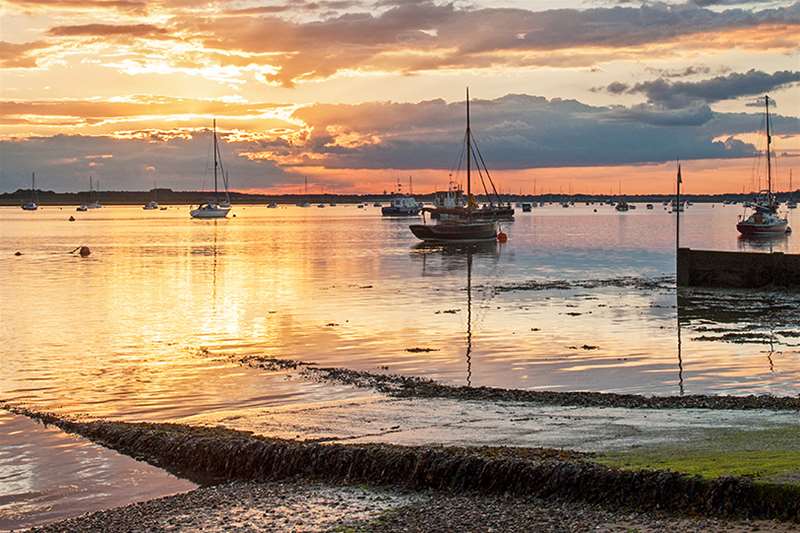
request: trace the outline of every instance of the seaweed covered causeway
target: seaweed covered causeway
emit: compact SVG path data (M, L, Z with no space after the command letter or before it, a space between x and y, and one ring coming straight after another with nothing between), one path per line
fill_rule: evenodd
M794 485L756 483L746 478L726 477L711 479L659 470L623 470L594 462L591 455L542 448L462 447L321 444L263 437L235 430L170 424L131 423L100 421L82 422L16 407L5 408L80 435L108 447L206 485L230 481L272 481L302 479L341 484L363 484L417 490L431 489L455 493L476 493L548 498L553 497L620 508L664 511L725 517L770 518L792 521L800 521L800 488Z

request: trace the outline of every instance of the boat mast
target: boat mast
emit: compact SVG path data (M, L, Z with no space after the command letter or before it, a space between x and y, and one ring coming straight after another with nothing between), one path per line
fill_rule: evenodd
M218 200L218 195L217 172L217 150L216 127L216 123L215 119L212 119L212 124L213 154L214 176L214 192L215 194L214 199L216 203Z
M467 199L468 205L470 205L471 197L471 138L470 121L469 98L469 89L467 86L466 91L466 133L467 153L467 157L466 161L467 165Z
M768 177L768 198L770 203L772 203L772 186L771 163L771 138L770 131L769 108L769 96L765 94L765 104L766 126L766 133L767 145L766 154Z
M31 197L31 201L34 202L36 201L35 182L35 172L32 172L32 182Z

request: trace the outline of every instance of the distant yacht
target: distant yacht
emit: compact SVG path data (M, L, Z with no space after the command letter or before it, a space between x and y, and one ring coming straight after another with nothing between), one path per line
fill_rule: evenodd
M769 95L764 96L765 104L765 127L766 141L767 189L761 192L759 198L754 202L745 205L754 211L746 218L741 215L736 226L738 231L744 236L761 236L782 235L788 232L788 219L778 213L778 204L772 190L771 141L769 109Z
M143 208L145 210L159 210L159 205L157 201L157 188L154 182L153 193L153 198L144 205Z
M273 209L278 207L278 205L275 201L271 202L267 205L267 208L269 208Z
M32 173L31 198L29 201L24 203L21 207L23 210L30 211L36 211L38 208L37 199L37 195L35 187L35 173Z
M90 200L85 206L89 209L96 209L103 208L98 198L99 184L99 179L96 184L97 190L93 187L92 178L90 175L90 190L89 192Z
M216 120L212 121L212 143L214 174L214 198L195 209L189 212L192 218L205 219L211 219L226 218L231 208L228 192L228 180L224 173L224 169L222 169L221 156L219 149L216 133ZM225 200L220 201L218 197L218 169L223 170L223 180L225 191Z
M630 209L630 205L623 199L624 200L620 200L615 206L615 209L619 212L626 212Z

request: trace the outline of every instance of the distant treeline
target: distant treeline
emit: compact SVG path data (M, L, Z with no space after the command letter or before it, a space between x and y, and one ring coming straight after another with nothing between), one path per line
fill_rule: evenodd
M149 191L95 191L95 198L103 204L112 205L132 205L143 204L154 199L163 204L199 204L213 197L213 193L208 191L174 191L165 187ZM389 202L393 194L254 194L231 192L230 197L233 204L257 204L273 202L281 204L293 204L301 202L318 203L352 203ZM568 195L562 194L519 195L515 194L503 194L500 200L511 202L539 201L548 202L602 202L619 196L579 194ZM77 205L90 201L89 191L66 193L36 190L39 205ZM725 201L738 201L749 200L754 197L754 193L728 193L710 195L682 194L680 198L694 202L719 203ZM19 189L14 192L0 194L0 205L17 205L29 200L33 192L29 189ZM657 194L623 196L628 202L660 202L672 200L675 195ZM434 193L412 195L419 201L432 202ZM781 202L787 200L793 193L783 192L776 195ZM480 194L476 199L481 202L490 200Z

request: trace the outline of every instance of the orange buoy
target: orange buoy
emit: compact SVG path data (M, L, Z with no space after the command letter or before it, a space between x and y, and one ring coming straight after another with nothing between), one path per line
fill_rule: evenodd
M500 243L504 243L507 242L508 238L507 234L501 231L497 233L497 239Z

